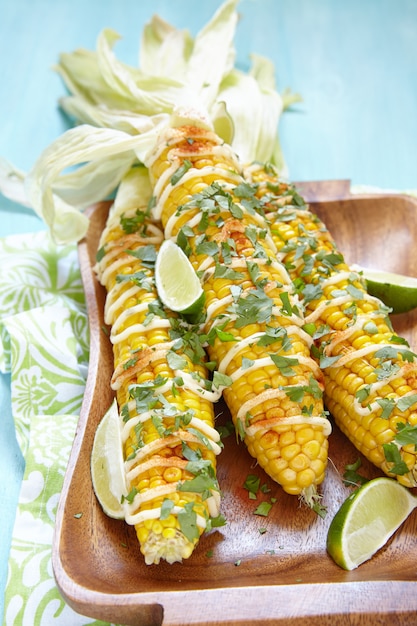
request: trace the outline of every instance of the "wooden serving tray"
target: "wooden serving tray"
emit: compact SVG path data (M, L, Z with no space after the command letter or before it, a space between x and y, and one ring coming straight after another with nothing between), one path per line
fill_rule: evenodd
M53 549L53 567L58 588L69 605L82 614L106 621L130 626L221 625L289 624L296 626L307 623L311 626L385 623L409 625L417 611L417 579L416 556L417 514L412 514L397 533L376 556L352 572L341 570L326 553L326 536L331 519L350 491L341 481L345 466L354 462L361 456L335 426L330 438L328 473L321 489L328 514L323 520L269 479L232 435L224 440L225 447L218 461L218 476L223 495L222 511L228 522L226 526L203 536L193 555L181 564L145 565L132 527L104 515L93 493L90 475L90 455L96 426L113 399L109 384L113 366L112 349L103 328L104 290L98 283L92 270L99 237L106 220L109 203L93 206L89 212L91 223L87 237L79 246L79 254L89 313L91 340L90 366L83 406L65 479L57 517ZM348 261L417 276L417 199L398 195L350 196L348 180L298 184L302 194L311 201L311 208L324 219ZM417 311L393 317L394 326L413 346L417 346ZM243 486L248 474L254 474L271 490L252 500ZM276 499L267 518L255 515L254 510L261 501ZM380 473L362 457L361 473L370 479ZM219 425L228 419L227 410L220 402L217 411Z

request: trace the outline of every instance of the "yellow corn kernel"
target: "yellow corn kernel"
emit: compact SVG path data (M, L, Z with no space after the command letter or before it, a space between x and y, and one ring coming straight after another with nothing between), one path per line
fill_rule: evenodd
M163 527L160 521L158 520L154 520L152 526L152 532L157 535L163 534L162 533L163 529Z
M149 534L149 529L147 528L143 525L137 525L136 528L136 534L140 544L141 544L145 543L148 538Z
M313 471L312 467L307 467L302 470L298 470L297 475L297 483L301 490L306 488L310 485L314 483L320 475Z
M163 477L166 482L169 483L177 482L177 481L181 480L182 475L182 471L180 468L174 467L168 467L163 473Z
M162 531L162 535L164 539L168 540L170 539L174 539L176 536L176 531L175 527L164 527Z
M282 457L288 461L291 461L295 456L299 454L301 447L298 443L294 443L283 447L281 451L281 453Z

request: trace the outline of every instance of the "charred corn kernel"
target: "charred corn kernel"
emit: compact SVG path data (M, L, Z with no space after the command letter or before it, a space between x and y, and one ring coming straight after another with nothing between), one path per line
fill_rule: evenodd
M409 487L417 487L417 360L406 341L393 331L388 315L389 311L379 300L367 294L361 275L346 264L341 252L323 223L309 208L293 187L280 181L273 169L256 164L247 169L246 176L271 224L271 234L278 250L278 256L288 267L303 303L306 324L328 331L316 342L314 355L322 366L325 389L325 402L339 427L359 450L382 471ZM406 447L412 441L411 448Z
M158 299L154 281L153 266L164 233L146 209L150 191L147 171L143 167L140 174L142 187L148 180L148 194L143 199L143 207L117 208L117 197L101 237L99 259L96 266L98 278L107 291L105 318L111 329L110 339L113 345L114 371L112 382L120 411L121 427L127 484L130 492L124 503L126 523L133 524L146 564L159 563L161 558L170 563L190 557L210 518L219 515L219 489L216 478L216 456L220 451L219 436L214 427L214 401L219 394L205 392L208 378L203 346L195 359L191 352L199 340L198 332L189 328L176 314L164 308ZM202 502L200 493L193 491L192 485L185 496L178 489L199 474L198 459L211 465L213 478L207 490L212 494ZM193 332L193 344L183 340L174 345L173 337L181 338ZM192 473L186 469L189 458L196 460ZM170 358L180 360L182 366L171 367ZM128 217L130 233L124 229Z
M325 434L319 445L327 455L327 438L331 429L323 407L321 373L310 355L311 339L302 329L304 322L290 278L284 265L276 260L277 248L271 237L268 221L251 209L252 195L245 197L246 189L241 166L230 148L213 133L202 128L186 126L165 131L146 161L155 198L154 218L161 220L165 235L174 239L185 247L193 267L201 274L206 300L206 317L201 326L207 337L207 352L210 360L216 363L221 380L220 385L239 437L244 440L250 453L273 479L278 481L288 493L314 496L316 487L324 479L322 470L319 478L310 472L311 484L306 484L307 473L299 484L295 470L275 471L275 456L269 453L272 444L280 452L282 444L274 429L282 423L289 432L306 423L316 425L309 431L314 440L320 432ZM305 458L301 446L297 444L301 470L305 473Z
M279 437L277 433L273 431L269 431L265 433L264 433L260 439L260 445L264 450L268 450L270 448L276 448L278 443Z

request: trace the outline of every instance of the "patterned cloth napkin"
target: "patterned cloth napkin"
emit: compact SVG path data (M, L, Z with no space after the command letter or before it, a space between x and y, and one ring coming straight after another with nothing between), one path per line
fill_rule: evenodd
M88 338L88 322L76 250L76 246L56 247L46 231L34 234L9 236L0 240L0 372L10 373L12 409L18 442L25 460L25 469L13 532L5 597L4 626L83 626L89 624L99 625L104 623L77 614L64 602L55 584L51 563L51 552L55 515L84 392L89 353Z

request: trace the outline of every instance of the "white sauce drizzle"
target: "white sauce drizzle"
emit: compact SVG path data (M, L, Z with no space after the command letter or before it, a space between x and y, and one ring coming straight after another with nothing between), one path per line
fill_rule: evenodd
M161 515L161 507L158 508L141 511L135 514L125 513L125 519L126 523L130 525L134 525L139 524L147 520L154 519L159 519ZM201 516L197 514L196 517L196 523L200 528L205 529L207 524L205 519ZM175 515L177 515L185 509L182 507L174 506L170 511Z
M343 296L338 297L324 300L310 313L305 317L304 323L310 323L314 322L321 317L323 313L326 309L334 306L337 307L343 304L354 301L354 298L348 294ZM367 301L375 303L380 305L380 301L366 293L364 293L362 299L363 301Z
M371 344L362 348L350 351L344 354L336 361L328 366L328 368L341 367L347 363L357 359L361 358L366 355L374 353L385 348L393 348L398 351L409 350L409 347L397 344L393 345L392 343L380 343L376 344Z
M145 325L140 323L134 324L126 328L122 331L116 336L111 336L111 340L113 344L119 343L125 340L131 334L143 334L152 330L166 328L170 328L170 323L169 319L166 319L157 317L152 319L149 323ZM166 346L167 344L171 342L167 342Z
M262 423L262 421L246 428L245 432L249 437L253 437L255 433L263 430L267 431L272 429L277 426L284 425L305 425L320 426L322 429L325 436L328 437L332 430L330 421L326 418L319 416L314 416L298 415L296 416L290 416L268 420Z
M131 297L136 296L140 290L139 286L134 284L126 289L126 283L116 283L112 289L108 292L105 305L104 318L106 324L110 325L114 322L115 314L118 309L123 308L124 303ZM123 293L118 293L124 289Z

